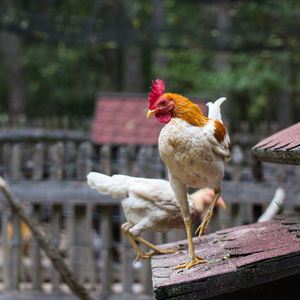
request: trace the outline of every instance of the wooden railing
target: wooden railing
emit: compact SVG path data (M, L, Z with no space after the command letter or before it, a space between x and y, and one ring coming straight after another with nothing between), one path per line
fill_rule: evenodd
M118 146L104 145L96 148L89 141L88 135L71 132L47 131L1 130L0 135L0 173L10 184L14 193L24 204L28 213L47 233L51 242L59 248L63 257L71 267L78 279L93 293L105 296L117 293L132 300L138 293L152 299L152 287L149 261L134 264L134 253L130 245L120 232L120 226L124 219L119 200L102 195L88 187L86 183L86 174L92 170L102 172L110 175L116 173L129 174L133 176L167 178L165 167L160 160L156 146ZM9 292L13 290L22 291L22 295L39 291L55 294L66 293L67 289L32 237L27 242L24 228L16 215L8 207L5 199L0 198L1 212L1 286ZM227 211L217 210L208 230L213 231L235 225L254 222L272 198L275 187L267 183L256 183L237 181L223 181L223 197L228 205ZM156 243L164 243L185 238L185 231L174 230L166 234L143 233L145 238ZM294 189L289 189L287 198L292 199L288 204L291 209L299 209L299 195ZM229 166L227 172L232 175L236 170L234 166ZM20 299L15 292L11 299ZM12 224L13 232L8 229Z

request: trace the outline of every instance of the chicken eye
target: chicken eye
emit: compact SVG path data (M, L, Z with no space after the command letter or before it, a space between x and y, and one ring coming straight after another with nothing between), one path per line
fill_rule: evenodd
M162 101L161 104L161 105L165 105L166 103L166 101Z

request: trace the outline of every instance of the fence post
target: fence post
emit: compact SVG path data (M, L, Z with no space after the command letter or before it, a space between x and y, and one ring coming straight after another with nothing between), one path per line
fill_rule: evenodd
M42 271L41 258L41 251L35 237L33 237L32 240L32 253L31 257L32 263L32 276L31 274L32 279L33 289L38 290L40 290L42 286L42 274L41 269ZM41 205L37 204L36 204L34 205L33 206L33 211L32 216L36 223L39 224L41 219Z
M92 288L94 288L96 283L96 269L94 252L93 245L93 219L92 221L93 215L93 208L94 208L92 204L88 203L86 206L86 221L85 236L87 245L85 249L86 264L85 265L85 275L86 279L90 282Z
M9 245L10 243L10 255L8 259L9 265L8 285L8 289L10 290L14 290L19 288L20 277L21 273L21 223L19 218L17 214L16 214L12 211L11 225L12 225L13 230L11 239Z
M50 171L50 179L55 180L61 180L63 176L63 166L64 148L64 144L61 142L57 142L49 148Z
M77 158L77 180L86 180L86 177L87 175L91 170L92 163L91 160L92 149L91 144L90 142L84 142L79 145L79 146Z
M9 275L10 269L9 271L10 263L9 265L10 255L10 244L9 244L7 232L8 232L8 227L9 211L8 207L4 202L2 205L1 224L2 240L4 253L3 254L3 281L6 288L9 288Z
M138 158L138 164L137 162L138 172L139 176L144 177L153 177L157 174L156 170L152 167L152 161L154 157L153 154L154 154L153 150L151 146L142 146L139 153ZM153 295L152 281L151 264L150 260L143 260L142 269L142 275L143 293ZM141 236L146 240L152 243L155 243L155 239L156 233L147 231L142 233ZM146 248L142 245L142 249ZM147 251L150 249L145 250Z
M102 261L101 277L102 289L102 297L106 297L111 294L112 274L112 224L111 220L112 212L112 206L101 206L100 215L100 229L102 241L101 259Z
M68 141L65 145L64 165L64 177L67 179L73 179L75 176L76 178L76 147L74 142L72 141Z
M33 161L33 179L36 180L41 180L43 177L44 156L44 152L45 148L43 143L37 143L34 148Z
M112 174L112 149L110 145L103 145L100 150L100 161L101 163L100 168L100 172L110 175Z
M123 292L125 294L132 294L133 276L132 272L133 272L132 268L133 258L133 252L132 247L127 238L123 235L121 230L120 229L121 239L121 246L122 251L121 253L122 271L121 269L122 274L121 278L122 282ZM122 209L120 206L120 213L122 225L126 220Z
M86 246L86 239L85 235L86 219L85 217L86 213L86 205L75 205L74 208L73 226L72 251L71 259L71 263L73 267L73 271L77 279L82 283L84 279L84 273L83 275L84 267L84 249Z
M52 208L51 228L52 245L53 244L57 249L59 246L59 235L61 224L60 220L62 212L62 205L58 205L54 204ZM55 269L53 265L51 268L51 273L53 288L54 291L59 291L60 277L58 273Z
M22 164L21 155L21 145L20 143L16 143L12 145L11 161L10 168L11 168L9 173L11 174L12 179L17 179L21 178L21 162Z

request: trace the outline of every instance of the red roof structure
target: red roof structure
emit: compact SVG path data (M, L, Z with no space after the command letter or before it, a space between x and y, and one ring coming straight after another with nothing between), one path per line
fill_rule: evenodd
M146 114L148 110L148 100L146 96L117 94L113 94L111 95L101 95L97 101L94 120L92 126L92 143L99 145L107 144L120 145L136 144L141 145L156 145L160 131L163 126L164 125L153 118L146 119ZM192 101L198 104L204 114L207 114L207 108L204 100L200 100Z
M260 160L269 162L291 164L300 164L300 122L299 122L268 137L257 144L253 147L252 152L255 157Z

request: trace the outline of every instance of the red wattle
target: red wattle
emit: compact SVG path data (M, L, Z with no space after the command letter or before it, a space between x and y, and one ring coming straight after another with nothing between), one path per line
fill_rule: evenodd
M166 111L162 112L159 111L155 113L155 117L161 122L164 123L168 123L171 119L171 112L167 111L166 113Z

